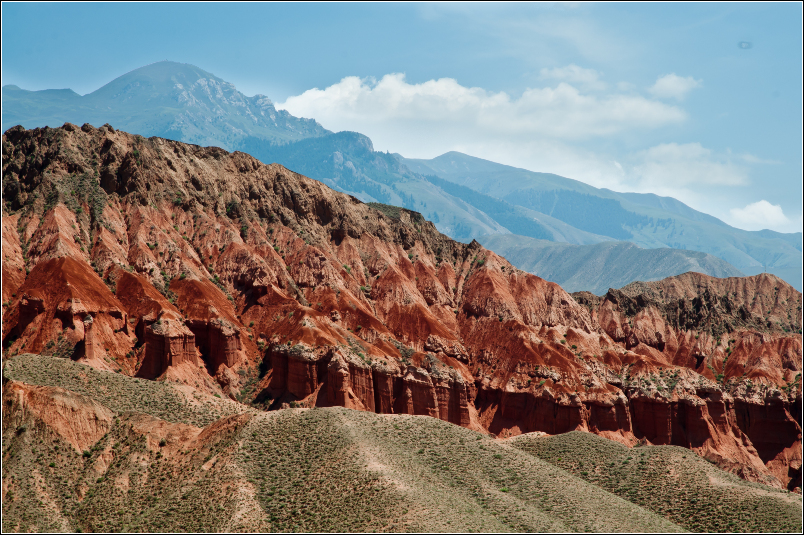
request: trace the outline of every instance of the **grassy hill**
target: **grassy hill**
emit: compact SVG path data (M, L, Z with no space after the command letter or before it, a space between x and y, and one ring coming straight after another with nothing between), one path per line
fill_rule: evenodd
M275 531L678 531L680 527L656 514L608 492L523 451L479 433L427 417L376 414L342 409L292 409L270 412L234 410L236 403L224 400L182 404L176 386L166 383L150 383L94 370L70 361L24 354L5 362L4 381L58 385L74 404L92 400L113 410L114 418L109 430L85 453L78 452L44 423L24 414L8 395L4 400L3 531L49 530L122 531L270 530ZM187 424L202 422L198 413L208 408L226 416L202 430ZM165 400L172 400L170 425L154 416L165 414ZM182 441L176 438L183 433L191 438ZM145 386L141 396L131 395Z
M575 432L552 436L521 435L508 440L510 444L571 473L597 486L654 512L692 531L715 532L801 532L801 496L743 480L714 466L687 449L674 446L646 446L631 448L590 433Z
M93 369L66 359L22 354L4 365L3 474L3 531L484 531L609 531L672 532L685 530L772 531L800 529L800 497L741 481L678 447L628 448L584 432L544 438L529 435L503 441L429 417L365 413L341 408L297 409L263 412L168 383L143 381ZM47 386L76 409L95 403L112 411L108 431L82 453L30 411L24 411L9 386L22 384ZM75 427L91 423L75 420Z
M586 290L599 295L605 294L609 288L620 288L634 281L654 281L690 271L694 271L721 278L743 276L741 272L723 260L702 252L666 248L644 249L628 242L609 242L586 245L576 245L547 241L508 234L478 237L479 243L503 256L519 268L559 284L569 292Z

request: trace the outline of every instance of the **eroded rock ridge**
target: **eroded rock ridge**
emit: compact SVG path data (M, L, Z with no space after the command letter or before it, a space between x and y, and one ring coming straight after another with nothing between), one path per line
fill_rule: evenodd
M25 351L81 360L98 368L150 379L170 380L266 407L334 405L375 412L426 415L503 436L535 431L551 433L582 429L631 445L642 443L683 445L747 479L789 489L801 485L801 294L774 275L721 279L690 273L653 283L635 283L601 297L582 293L571 296L557 285L521 271L477 243L461 244L441 234L418 213L391 207L378 210L278 165L264 165L248 154L130 135L110 127L64 125L56 129L11 129L3 135L3 339L6 359Z

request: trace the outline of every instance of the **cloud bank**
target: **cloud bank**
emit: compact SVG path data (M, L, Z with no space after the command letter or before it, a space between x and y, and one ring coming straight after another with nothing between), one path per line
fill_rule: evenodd
M684 124L688 117L679 102L702 81L670 74L659 77L646 96L641 96L633 85L624 82L606 84L598 71L574 65L539 70L545 87L530 88L517 97L476 87L465 87L450 77L409 84L404 74L387 74L380 79L348 77L324 89L312 89L276 105L296 116L316 118L327 129L357 131L371 137L377 150L397 152L412 158L431 158L453 150L517 167L570 177L598 187L675 197L694 208L718 216L741 228L752 229L760 227L789 232L794 223L764 205L728 210L736 204L712 195L749 185L750 165L777 164L751 155L712 150L699 143L658 143L641 150L612 152L612 140L631 138ZM656 99L675 99L673 104Z
M688 116L682 109L636 95L612 94L601 96L586 94L563 80L554 87L528 89L517 99L503 92L493 93L477 87L471 88L462 86L454 79L444 78L417 84L407 83L404 74L388 74L378 81L348 77L325 89L311 89L276 106L297 116L314 117L327 128L338 130L349 129L367 133L382 124L382 130L406 131L415 136L410 127L422 130L432 127L463 130L467 133L511 137L534 136L572 140L612 135L628 130L651 129L684 122ZM598 84L597 72L572 65L567 68L544 71L547 77ZM384 145L381 131L376 140L379 146Z
M783 232L801 232L802 222L800 216L797 221L792 220L785 215L780 205L773 205L765 199L749 204L743 208L734 208L730 210L730 219L729 223L736 227L751 230L773 229Z

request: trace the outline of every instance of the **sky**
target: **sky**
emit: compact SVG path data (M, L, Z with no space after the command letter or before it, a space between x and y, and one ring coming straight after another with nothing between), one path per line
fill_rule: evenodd
M161 60L191 63L231 83L246 95L263 94L294 115L314 118L329 130L354 130L371 137L376 150L395 152L411 158L431 158L452 150L534 171L550 172L616 191L648 192L671 196L740 228L802 231L802 7L800 3L402 4L190 4L2 3L2 82L27 89L70 88L85 95L130 70Z

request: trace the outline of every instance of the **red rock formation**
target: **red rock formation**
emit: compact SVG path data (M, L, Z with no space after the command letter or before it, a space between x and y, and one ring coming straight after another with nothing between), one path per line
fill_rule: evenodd
M770 274L722 280L691 273L653 283L636 283L602 297L566 293L559 286L520 271L480 245L453 242L415 212L390 209L388 215L277 165L264 165L248 155L153 138L146 140L107 128L64 126L59 129L9 129L3 136L3 173L13 213L3 212L3 273L10 283L2 326L7 355L85 343L89 333L93 365L196 384L199 372L236 398L240 372L256 373L259 362L271 363L256 395L313 405L335 404L383 413L423 414L503 435L530 431L561 432L582 428L630 445L642 441L686 446L744 477L779 486L801 484L801 294Z
M194 335L202 355L209 369L214 372L222 364L228 367L233 367L245 359L242 354L241 331L232 305L220 289L210 282L205 280L177 279L171 283L170 289L178 295L177 305L187 319L187 326Z
M16 296L16 291L24 282L26 276L25 267L17 226L19 215L7 216L3 211L2 224L2 287L3 313L5 313L6 303Z
M3 385L3 428L17 428L26 423L41 423L52 432L60 436L78 452L83 452L93 445L106 433L111 429L114 415L110 410L96 401L75 393L57 387L35 386L13 381Z
M141 377L152 379L160 376L171 366L177 366L186 362L193 364L197 363L195 344L195 336L184 324L183 320L171 318L164 315L145 328L145 353L142 365L136 374Z

